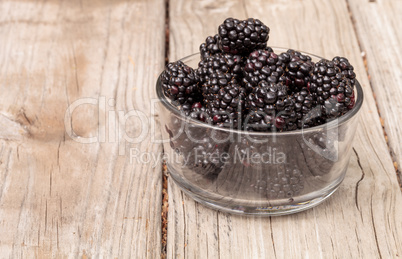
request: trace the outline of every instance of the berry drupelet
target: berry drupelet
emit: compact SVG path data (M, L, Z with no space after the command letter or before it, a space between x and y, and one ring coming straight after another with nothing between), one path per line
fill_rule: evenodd
M219 46L222 51L226 53L239 54L247 54L251 52L256 49L261 49L265 48L269 37L269 28L263 24L260 20L250 18L246 20L240 20L231 18L227 18L218 28L219 40Z
M181 61L176 61L178 62L169 63L164 71L161 76L162 88L165 94L173 103L177 105L181 105L186 103L191 104L198 100L200 97L200 93L199 89L197 76L194 70L190 67L186 65Z

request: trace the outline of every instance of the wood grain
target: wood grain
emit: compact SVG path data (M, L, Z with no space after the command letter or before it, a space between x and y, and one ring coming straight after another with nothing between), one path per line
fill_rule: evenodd
M387 136L390 149L398 165L399 170L401 173L402 157L402 102L402 93L400 90L402 83L402 75L401 71L402 63L400 59L402 52L402 32L399 30L402 25L402 1L348 1L355 21L355 26L361 47L366 55L368 72L370 76L370 82L372 86L384 125ZM399 175L402 183L402 174Z
M170 2L170 61L174 60L198 51L198 47L207 35L215 35L217 26L227 17L231 16L239 18L252 17L259 18L271 28L269 45L274 46L290 47L330 58L336 55L346 56L354 64L358 79L364 88L365 100L361 113L361 119L354 143L354 151L346 177L339 189L331 198L317 207L301 213L289 216L266 218L240 217L213 211L195 202L182 193L173 182L169 179L169 218L167 254L169 258L214 258L218 256L226 258L238 257L245 258L374 258L394 258L402 255L402 222L398 219L402 212L402 199L392 162L383 134L373 95L360 53L358 43L345 1L283 1L279 0L263 1L191 1L175 0Z
M134 108L146 115L150 114L150 99L155 96L154 87L157 75L163 69L164 61L164 0L140 1L0 1L0 161L0 253L2 258L27 258L102 257L113 258L146 257L153 258L161 256L161 163L144 163L129 155L130 148L150 155L162 153L161 144L153 144L149 134L139 143L129 143L119 132L134 137L139 135L143 126L132 112ZM76 101L83 103L73 110L67 111ZM93 143L82 143L94 136Z

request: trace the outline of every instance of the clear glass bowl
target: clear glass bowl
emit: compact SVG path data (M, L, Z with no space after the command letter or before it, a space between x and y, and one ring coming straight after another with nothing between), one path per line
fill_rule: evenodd
M223 211L237 214L266 216L290 214L316 206L335 192L343 180L351 157L352 143L358 122L358 114L363 102L363 94L361 86L356 79L354 108L339 118L323 125L294 131L263 133L221 128L197 121L185 116L164 96L159 78L156 85L156 91L159 99L160 115L165 156L170 176L181 189L195 200L207 206ZM200 59L199 52L181 60L191 67L196 68ZM283 52L287 49L273 48L276 53ZM314 61L319 61L320 57L309 54Z

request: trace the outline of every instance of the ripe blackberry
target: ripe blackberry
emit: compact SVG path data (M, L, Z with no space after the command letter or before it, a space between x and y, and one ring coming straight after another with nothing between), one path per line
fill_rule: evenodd
M246 63L244 67L244 76L243 83L249 92L261 82L266 81L270 83L277 83L280 81L284 81L282 77L285 71L284 69L287 62L291 58L286 54L277 55L269 47L263 50L256 50L252 52L246 60Z
M190 104L186 103L181 106L179 110L183 111L184 115L196 120L198 120L204 122L210 120L210 117L205 106L200 102L195 102L197 103Z
M355 78L356 76L353 70L354 70L354 68L349 62L347 58L337 56L332 59L332 62L333 60L335 66L339 67L342 72L342 73L346 78L350 79L351 84L354 85L355 83Z
M276 128L280 131L285 131L296 130L298 125L297 124L297 120L296 105L295 101L292 96L289 96L283 100L284 101L280 100L276 103L277 114L276 118L275 123Z
M310 74L313 69L314 64L311 59L308 55L301 54L300 52L290 49L286 52L289 56L289 60L287 55L283 56L286 61L285 75L286 77L285 84L289 86L292 92L296 92L300 91L303 87L307 87L310 80Z
M306 128L314 126L317 124L317 120L318 114L314 109L316 106L316 102L314 99L313 94L309 93L307 89L308 88L304 88L299 92L295 92L297 93L293 94L292 98L295 102L295 109L297 121L297 128L302 129L302 128Z
M214 36L208 36L205 41L205 42L200 45L200 48L201 60L203 60L217 53L221 52L218 45L219 35L217 34Z
M252 92L247 97L246 101L247 115L244 126L246 130L257 131L269 131L276 130L283 131L296 129L296 123L295 102L287 95L288 89L285 85L278 83L279 84L269 83L265 81L261 81L258 86L254 88Z
M165 125L165 129L169 135L170 141L170 145L174 151L182 157L182 166L184 174L191 174L195 173L196 174L188 177L192 179L195 177L200 176L211 181L216 178L224 166L224 162L221 158L223 153L227 151L228 147L228 143L216 143L214 139L209 136L208 132L199 127L193 127L192 123L185 126L181 125L182 121L180 119L179 125L170 125L171 129Z
M235 76L240 79L242 75L242 67L243 59L241 56L224 53L217 53L200 61L198 65L198 70L197 68L196 73L199 79L201 84L207 83L211 75L212 74L218 72L224 73L231 74Z
M162 88L165 95L177 105L187 103L191 104L195 102L200 96L197 76L194 70L190 67L186 65L181 61L176 61L178 62L169 63L166 67L161 76Z
M186 178L196 182L197 185L202 185L203 188L212 187L216 184L214 184L220 176L222 172L226 167L225 155L230 147L230 143L218 143L213 140L213 138L205 138L205 140L198 144L194 145L192 150L184 155L186 158L186 163L184 167L184 175Z
M326 183L320 180L320 178L316 178L316 176L323 176L329 173L338 160L338 149L337 144L339 140L338 135L338 131L329 129L324 131L314 132L307 132L303 134L303 138L298 138L295 142L294 149L297 153L296 157L298 161L299 168L304 172L306 176L309 176L309 182L315 189L319 186Z
M338 62L340 59L334 58L338 61L331 61L323 59L316 63L311 74L311 81L308 90L316 96L317 104L321 106L322 117L326 119L331 119L342 115L354 107L354 103L355 99L354 94L354 74L353 69L346 65L344 61Z
M221 153L225 151L225 145L220 146L213 142L213 140L209 138L205 138L205 139L201 144L197 144L193 147L193 151L191 153L192 156L190 157L192 164L196 167L200 167L205 168L210 167L214 167L214 169L222 167L224 163L221 160Z
M252 92L248 95L246 103L246 107L251 110L259 109L268 112L275 110L275 105L278 100L284 100L287 96L287 88L285 85L281 84L268 83L267 81L261 81L258 85L258 87L255 87Z
M269 28L263 24L260 20L256 19L249 18L249 19L240 21L239 19L228 18L218 27L219 39L219 46L222 51L226 53L237 54L248 54L256 49L261 49L265 48L269 37Z
M235 77L223 73L219 71L213 73L207 83L203 85L202 91L203 93L204 99L208 112L211 117L212 123L220 126L238 128L242 118L242 113L246 96L246 91L238 82Z

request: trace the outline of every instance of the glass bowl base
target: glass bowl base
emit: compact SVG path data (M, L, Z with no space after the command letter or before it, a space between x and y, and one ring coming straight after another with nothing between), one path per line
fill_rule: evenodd
M342 177L335 183L320 191L320 196L300 202L295 202L291 204L278 205L268 206L260 204L258 205L245 205L244 203L233 200L230 202L224 201L227 199L222 199L220 203L218 199L209 199L198 194L199 190L192 190L193 188L188 188L186 183L180 179L175 179L174 175L170 174L171 178L178 187L187 195L194 200L209 208L227 213L246 216L258 216L263 217L287 215L297 213L314 207L322 203L334 193L339 187L344 177Z

